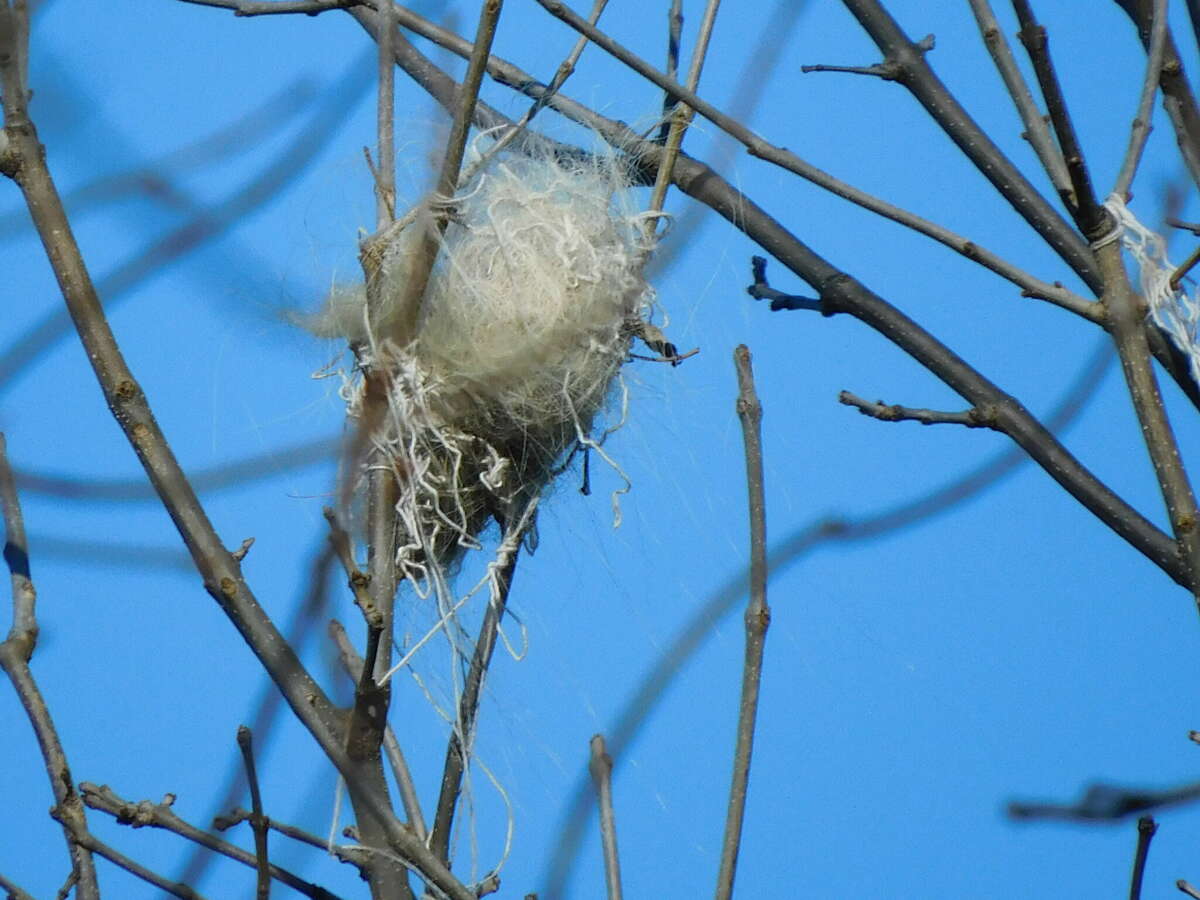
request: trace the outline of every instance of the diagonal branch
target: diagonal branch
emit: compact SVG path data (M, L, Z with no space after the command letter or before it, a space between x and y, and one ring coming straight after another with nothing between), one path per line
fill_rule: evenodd
M1035 20L1028 0L1013 0L1013 6L1021 26L1019 36L1032 62L1063 157L1071 181L1074 203L1070 208L1080 231L1090 240L1095 240L1104 234L1107 216L1097 204L1089 172L1049 51L1049 44L1046 29Z
M988 0L969 0L985 45L1016 108L1025 130L1022 135L1030 144L1056 192L1069 198L1069 206L1074 204L1069 178L1060 150L1054 142L1043 116L1025 80Z
M7 147L0 162L0 172L13 179L21 189L75 326L107 403L158 492L211 596L235 625L296 714L346 780L362 828L378 828L385 843L418 869L421 875L455 900L473 900L473 893L459 881L398 821L390 807L382 771L358 765L344 753L342 716L259 605L242 576L240 564L221 541L177 461L142 390L127 365L106 318L53 181L21 88L12 40L0 32L0 76L3 80L4 125ZM380 871L393 868L392 852L377 846Z
M497 555L494 585L487 610L482 621L465 683L459 700L457 714L447 746L439 794L429 841L430 850L442 861L448 863L451 832L474 735L475 725L484 682L498 637L501 621L504 615L525 527L528 520L525 516L520 523L502 523L503 537Z
M1159 82L1163 95L1163 105L1173 126L1182 158L1194 183L1200 187L1200 112L1168 23ZM1137 26L1142 45L1149 50L1152 42L1152 0L1114 0Z
M1154 0L1150 41L1148 49L1146 71L1136 114L1132 122L1129 145L1112 192L1127 200L1132 196L1130 189L1151 129L1152 109L1162 72L1168 27L1167 0Z
M880 333L976 407L992 409L996 424L1073 497L1182 586L1191 587L1192 576L1189 564L1180 558L1178 545L1099 480L1014 398L1001 390L915 322L846 273L839 270L796 242L798 246L782 249L776 255L781 261L790 260L789 266L805 272L804 278L818 290L824 315L849 314Z
M753 155L779 166L848 201L931 238L1022 288L1023 295L1044 299L1092 321L1101 322L1099 306L1062 287L1033 277L980 245L944 227L876 197L834 177L783 148L776 147L633 54L561 5L539 0L572 27L655 84L672 94L746 147ZM653 142L643 141L627 128L559 95L550 102L552 108L603 135L641 163L648 164L650 158L658 159L663 149ZM493 78L530 96L541 97L545 90L529 73L493 56L489 69ZM462 57L469 51L470 44L408 12L400 18L401 23ZM698 163L693 160L686 168L695 174ZM1200 406L1200 392L1195 399Z

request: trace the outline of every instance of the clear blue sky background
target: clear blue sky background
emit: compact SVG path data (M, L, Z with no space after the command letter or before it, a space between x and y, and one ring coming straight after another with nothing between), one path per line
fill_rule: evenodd
M738 887L739 897L1113 897L1125 892L1135 826L1013 825L1002 813L1011 798L1071 799L1092 779L1159 787L1196 779L1200 629L1190 598L1030 465L982 496L926 523L868 543L821 549L776 574L769 589L774 610ZM310 379L337 351L283 323L283 311L314 308L335 276L356 273L356 229L371 227L373 202L360 148L373 142L372 62L365 34L345 15L251 19L173 2L98 4L56 0L38 14L32 49L33 109L63 192L150 162L171 188L145 180L115 200L72 199L78 237L109 303L114 329L180 458L190 472L341 433L343 410L330 381ZM963 401L855 320L770 312L746 296L752 243L706 213L655 277L673 341L700 354L679 368L633 363L630 422L608 446L635 483L614 533L607 498L617 479L596 464L590 499L568 474L542 509L539 551L521 562L511 600L529 636L522 661L498 652L480 719L479 756L512 801L513 839L501 896L544 890L544 871L593 733L604 732L681 627L747 560L743 467L731 349L750 344L764 406L769 536L777 543L824 515L862 516L926 493L1008 447L994 432L881 424L835 403L839 389L915 406L962 408ZM199 824L213 813L235 760L235 728L252 717L267 686L252 656L188 569L168 519L152 502L73 502L27 489L24 498L44 636L34 663L78 779L106 783L132 801L176 793L178 813ZM722 11L700 92L727 108L747 70L759 96L749 122L763 135L845 179L952 227L1036 273L1081 288L897 85L859 76L799 73L805 63L872 64L879 54L839 3L808 3L790 25L773 18L793 4L761 2ZM917 319L1038 414L1052 408L1096 346L1096 330L947 252L739 152L719 169L810 245ZM615 797L627 896L686 898L710 893L718 861L743 647L740 615L715 620L702 647L677 674L647 728L617 761ZM0 421L20 470L90 480L138 478L139 466L108 414L78 344L67 338L0 384ZM288 468L281 452L270 478L205 495L210 513L230 547L254 535L246 576L270 614L286 624L305 592L333 485L333 462ZM1097 184L1107 192L1123 152L1145 63L1132 26L1113 3L1038 2ZM68 871L40 759L11 689L0 690L0 871L40 897L52 896ZM964 4L891 3L910 36L937 35L931 64L1038 184L1045 186ZM1067 444L1154 521L1164 521L1152 475L1117 372L1110 371ZM324 834L333 811L334 780L306 733L286 717L259 759L268 814ZM62 307L11 184L0 191L5 267L1 348ZM217 236L121 291L110 282L125 264L305 150L319 139L300 175ZM662 97L590 47L565 92L629 123L652 123ZM496 52L548 81L575 38L528 0L510 0ZM434 799L446 729L413 681L400 681L392 716L429 806ZM1175 878L1200 879L1195 811L1165 811L1150 857L1145 897L1175 896ZM420 186L441 116L402 80L398 101L402 188ZM1181 183L1168 126L1158 121L1132 209L1156 228L1168 184ZM93 829L127 853L174 877L188 854L178 838L122 828L94 814ZM609 32L655 61L663 57L665 13L617 0L602 20ZM237 138L221 157L186 166L169 155L267 104L281 116L263 136ZM504 842L504 806L480 770L473 791L480 867L493 865ZM346 867L276 838L279 860L349 898L364 889ZM593 826L570 884L569 897L602 897L601 861ZM249 896L250 871L220 864L195 886L211 898ZM319 623L303 652L324 683L345 692ZM1167 387L1185 457L1200 452L1195 414ZM150 888L101 863L107 897L154 897ZM462 33L474 31L474 5L422 7ZM699 122L687 148L706 159L727 149L710 124ZM329 610L360 640L362 628L347 593L335 585ZM485 98L515 117L527 102L490 83ZM405 592L406 624L419 629L429 612ZM435 653L417 665L436 686L446 667ZM1196 50L1183 20L1176 35L1188 64ZM561 138L578 137L545 112L541 121ZM685 55L701 9L688 3ZM776 264L776 287L805 291ZM667 209L686 216L691 203L673 192Z

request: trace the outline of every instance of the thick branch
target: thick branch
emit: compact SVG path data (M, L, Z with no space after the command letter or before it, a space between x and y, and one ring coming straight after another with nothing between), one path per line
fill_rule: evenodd
M1145 303L1130 286L1118 243L1109 243L1096 252L1109 287L1103 298L1111 325L1111 334L1119 354L1128 389L1155 472L1187 573L1187 581L1200 604L1200 514L1157 383L1142 323L1146 319Z

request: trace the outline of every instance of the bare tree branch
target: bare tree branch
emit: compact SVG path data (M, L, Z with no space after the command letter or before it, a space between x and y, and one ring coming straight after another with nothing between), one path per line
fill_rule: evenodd
M741 344L733 353L739 388L736 406L742 429L745 448L750 522L750 563L749 600L744 617L746 644L728 811L715 894L717 900L729 900L732 896L746 802L762 673L766 634L771 620L771 612L767 602L767 567L765 497L761 435L762 408L755 388L749 349Z
M1093 321L1100 321L1096 304L1075 295L1056 284L1052 285L1031 276L977 244L943 227L858 189L809 164L788 150L770 144L739 122L721 112L682 85L668 79L649 64L580 18L557 0L536 0L546 9L636 72L674 95L705 118L742 143L755 156L779 166L842 198L931 238L995 272L1021 287L1027 296L1044 299ZM1081 243L1077 235L1063 222L1075 244ZM1036 195L1033 187L1024 182L1029 191ZM1014 177L1024 179L1013 169ZM568 109L563 109L564 114L573 115ZM1046 207L1052 217L1058 216Z
M1031 145L1058 196L1069 196L1071 206L1075 202L1062 154L1052 137L1042 114L1022 74L988 0L969 0L986 47L1017 110L1025 130L1022 135Z
M37 643L36 592L31 575L23 517L7 455L5 437L0 433L0 498L5 526L4 558L10 571L13 623L5 640L0 643L0 664L12 684L29 720L40 750L55 801L52 814L62 823L79 900L98 900L100 894L93 857L78 835L87 831L86 814L76 790L67 759L47 704L34 678L30 664ZM0 68L3 68L4 30L11 27L12 7L0 6ZM6 100L13 82L6 80L4 84Z
M247 17L265 15L299 14L314 16L327 11L343 9L371 4L366 0L182 0L182 2L231 10L238 16Z
M383 746L399 790L409 825L423 842L427 840L427 830L414 782L405 757L392 727L385 724ZM361 679L365 661L354 648L341 624L334 620L329 623L328 630L338 648L339 660L345 670L356 682Z
M164 830L255 870L259 873L258 896L262 894L262 875L265 871L269 879L274 879L313 900L341 900L338 896L319 886L306 881L288 870L269 862L263 866L265 855L265 838L261 854L257 850L259 841L256 835L256 853L251 853L233 844L215 837L181 818L172 807L175 797L168 794L160 804L147 801L133 802L123 799L112 788L84 782L79 786L83 799L89 807L112 816L121 824L136 828L149 827ZM269 822L266 817L259 814L264 830ZM253 825L255 813L249 813L247 818Z
M950 412L886 404L882 401L874 402L867 401L847 391L841 391L838 398L840 403L857 408L863 414L869 417L888 422L915 421L923 425L942 424L953 424L973 428L988 428L998 430L998 424L994 415L990 410L975 408L959 412Z
M253 738L251 730L242 724L237 730L237 742L243 759L252 802L252 811L250 821L255 843L255 864L257 872L256 891L256 900L269 900L271 875L271 867L268 850L268 828L267 819L264 814L253 749Z
M1138 833L1138 838L1131 878L1129 900L1140 900L1144 873L1151 841L1156 832L1158 827L1153 817L1147 815L1139 818L1137 827Z
M1148 50L1146 72L1136 114L1132 123L1129 145L1112 192L1124 198L1130 196L1130 189L1150 132L1153 103L1158 87L1162 68L1166 42L1168 22L1167 15L1167 0L1154 0L1154 9L1152 15L1151 38Z
M342 749L345 729L338 711L261 608L241 575L240 566L224 546L178 464L111 331L46 164L33 122L29 119L24 92L12 89L17 82L15 57L0 58L0 72L4 85L4 130L9 142L0 171L15 181L23 193L87 355L114 416L141 461L188 548L210 594L234 624L287 699L290 706L346 780L361 826L372 831L377 827L392 850L377 846L377 873L393 872L392 849L414 865L426 878L454 900L473 900L473 892L460 882L399 822L390 808L381 767L358 766ZM373 890L392 880L382 876L372 882Z
M1168 24L1159 83L1163 93L1163 105L1173 126L1181 156L1194 183L1200 187L1200 112ZM1148 49L1151 45L1152 0L1114 0L1137 26L1142 45Z
M590 739L589 771L595 786L598 806L600 813L600 828L605 869L607 900L622 900L622 888L612 792L611 776L613 767L612 759L606 749L603 735L597 734Z
M519 554L523 523L505 522L502 526L502 545L507 555L499 565L493 591L476 639L475 648L458 704L457 716L452 728L445 756L439 794L429 841L430 850L441 860L449 863L449 843L462 783L471 749L483 686L497 640L501 621L505 612Z

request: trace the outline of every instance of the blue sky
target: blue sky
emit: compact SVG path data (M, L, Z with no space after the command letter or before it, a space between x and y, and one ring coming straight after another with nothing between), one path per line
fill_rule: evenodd
M1135 826L1014 825L1002 813L1010 798L1072 799L1091 780L1162 787L1195 779L1199 624L1190 598L1029 464L984 494L929 521L869 542L821 547L777 573L738 892L743 897L1113 896L1126 890ZM334 489L333 461L289 468L284 448L340 435L344 411L330 381L311 378L338 350L286 324L286 311L314 309L335 277L356 273L356 232L373 224L373 201L361 149L374 140L371 48L349 16L236 18L225 12L168 2L105 5L56 0L38 14L32 52L33 111L63 193L148 163L167 180L112 200L68 202L92 275L103 280L254 184L264 196L232 225L208 217L214 236L126 288L105 291L117 337L185 468L193 472L277 450L269 477L204 495L228 546L254 535L246 576L270 615L286 624L304 595ZM702 210L700 228L665 246L653 279L675 344L701 352L680 367L630 364L631 420L607 445L634 483L615 532L606 496L619 482L598 465L586 499L569 473L542 506L538 552L521 560L511 600L529 642L520 661L499 650L481 715L478 752L511 803L514 834L501 896L539 891L593 732L608 732L641 679L695 613L747 560L743 465L731 349L750 345L763 406L769 537L777 545L822 516L865 516L932 491L1009 447L991 431L874 422L835 402L839 390L913 406L960 409L964 402L881 338L850 318L771 312L745 295L754 244ZM108 784L131 801L177 794L176 812L199 824L212 814L236 758L235 729L255 713L266 677L185 563L167 516L151 502L75 502L27 489L23 495L44 638L33 663L78 779ZM1082 289L897 85L855 75L799 73L807 63L872 64L879 54L840 4L810 3L786 30L769 24L778 4L762 2L721 12L700 93L726 109L747 66L760 98L748 121L759 133L841 178L954 228L1041 276ZM923 240L740 152L720 156L719 171L822 254L918 320L1038 415L1052 409L1094 351L1096 329ZM714 620L701 647L676 674L649 723L617 760L615 799L627 896L695 897L710 892L718 863L742 656L741 617ZM18 470L88 480L136 479L140 468L108 414L79 345L65 338L0 384L0 420ZM1115 4L1038 3L1097 185L1106 192L1120 164L1145 62L1132 28ZM38 896L53 896L67 871L37 750L11 691L1 690L0 871ZM937 35L930 63L1038 186L1046 187L964 5L897 2L890 7L911 36ZM1111 368L1066 441L1073 452L1154 522L1165 518L1118 371ZM285 715L259 758L268 814L322 835L330 828L334 779L305 732ZM0 219L7 247L2 352L62 306L35 238ZM635 126L652 124L662 97L591 47L564 92ZM496 41L496 52L548 81L575 37L526 0L509 0ZM446 729L414 681L402 682L392 715L427 803L433 803ZM1187 809L1163 812L1149 861L1145 897L1174 895L1175 878L1200 879L1193 852L1200 816ZM414 198L442 121L427 99L401 80L397 99L401 189ZM1131 208L1155 228L1168 184L1183 184L1167 122L1157 120ZM126 829L93 814L93 829L128 854L174 877L189 854L176 837ZM617 1L601 21L615 37L656 62L663 55L665 14ZM359 619L338 577L302 655L325 684L343 692L321 623L335 616L361 641ZM472 782L479 866L492 866L504 843L504 804L481 770ZM281 862L349 898L363 889L345 866L277 839ZM169 155L265 107L278 117L191 167ZM591 826L568 886L569 897L603 896L599 843ZM195 886L209 897L246 896L250 872L218 864ZM1195 412L1165 387L1185 459L1200 451ZM428 13L464 34L474 30L474 6L423 4ZM728 150L712 125L700 121L685 146L705 159ZM102 863L108 896L152 897L151 889ZM490 82L483 96L515 117L527 104ZM289 154L309 156L295 179L270 189ZM404 592L404 624L419 629L430 611ZM540 125L564 140L582 137L546 111ZM1196 52L1180 6L1176 37L1188 62ZM446 664L433 653L417 669L437 686ZM768 269L777 288L805 292L777 263ZM17 190L0 191L0 217L20 212ZM690 201L672 192L667 211L694 216ZM701 11L686 7L685 55ZM457 854L469 867L471 835L462 833Z

